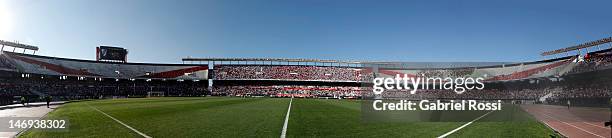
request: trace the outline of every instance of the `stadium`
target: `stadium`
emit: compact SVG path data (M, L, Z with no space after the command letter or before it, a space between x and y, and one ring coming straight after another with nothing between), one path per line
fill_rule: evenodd
M612 70L612 38L606 38L574 46L541 53L547 55L562 54L577 50L596 49L592 51L545 60L514 63L444 63L345 61L314 59L244 58L182 58L183 64L143 63L127 62L127 50L115 47L97 47L96 52L97 60L85 60L37 55L38 47L20 43L1 41L2 51L0 58L0 94L3 111L24 109L19 117L68 120L69 124L66 130L53 130L26 128L7 134L19 137L538 137L611 137L610 127L603 124L610 120L610 102ZM376 115L366 111L367 103L373 97L383 97L387 99L426 100L455 100L502 101L504 108L498 111L459 113L433 113L415 112L422 116L416 121L404 121L408 115L399 113L398 117L368 118ZM457 94L451 90L424 90L412 95L405 90L389 90L381 95L372 94L372 79L377 78L392 78L399 74L407 74L412 76L463 77L482 77L486 86L483 90L469 90L462 94ZM36 104L44 102L51 100L51 108ZM466 117L454 121L452 116Z
M274 137L278 138L309 137L428 137L445 138L449 137L612 138L612 33L609 0L575 1L527 1L466 0L454 1L377 0L179 0L0 0L0 138L71 138L92 137L96 138L221 137Z

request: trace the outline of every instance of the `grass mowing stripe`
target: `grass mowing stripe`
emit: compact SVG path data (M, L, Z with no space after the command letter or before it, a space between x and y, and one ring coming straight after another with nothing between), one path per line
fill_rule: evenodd
M362 122L361 109L361 101L322 99L303 99L297 98L292 105L291 117L293 120L288 126L288 130L287 137L436 137L461 125L461 124L453 122L450 123L444 122Z
M112 119L117 122L128 128L142 136L146 138L151 138L151 137L131 127L117 119L109 115L94 107L86 103L87 105L88 106L93 109Z
M285 138L286 136L286 135L288 124L290 114L292 102L293 98L290 99L292 100L290 100L288 108L284 122L284 123L281 134L280 138Z
M87 106L86 103L121 121L138 130L152 137L269 137L279 137L283 122L290 99L277 98L229 98L229 97L217 98L203 97L198 100L192 100L188 97L184 102L178 98L136 99L114 100L97 100L89 102L79 102L71 103L51 113L50 118L64 117L66 119L70 120L70 130L66 132L42 131L29 130L23 137L128 137L143 137L106 116ZM160 101L173 101L171 102L158 102ZM121 104L111 104L117 102ZM292 108L296 105L292 104Z
M195 137L199 136L216 137L279 137L287 107L289 100L285 99L259 98L224 98L224 101L195 102L188 104L181 102L177 102L177 104L156 103L150 106L135 108L122 108L127 105L113 106L105 106L105 108L96 107L121 120L130 123L130 125L153 137ZM163 106L158 105L163 104Z
M138 134L88 106L87 104L115 118L130 124L129 125L152 137L280 137L284 124L289 108L287 103L291 103L290 117L292 122L287 124L286 137L437 137L462 125L467 122L362 122L361 109L361 101L357 100L305 99L297 98L288 100L284 98L241 98L219 97L182 98L164 97L165 98L102 100L70 103L50 113L49 119L70 119L70 131L66 132L38 131L30 130L21 137L143 137ZM464 128L448 136L453 137L548 137L552 130L532 119L530 115L520 110L504 110L493 112ZM526 121L524 122L502 122L506 117L519 118L515 121ZM473 114L468 121L478 117L489 111Z
M478 120L491 113L495 111L494 110L489 112L488 112L485 114L465 124L455 129L440 136L437 138L442 138L446 137L451 134L469 125Z

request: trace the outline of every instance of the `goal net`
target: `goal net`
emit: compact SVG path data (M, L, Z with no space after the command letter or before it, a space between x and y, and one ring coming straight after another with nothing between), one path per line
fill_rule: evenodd
M147 92L147 97L163 97L164 96L164 92L158 91L149 91L151 92Z

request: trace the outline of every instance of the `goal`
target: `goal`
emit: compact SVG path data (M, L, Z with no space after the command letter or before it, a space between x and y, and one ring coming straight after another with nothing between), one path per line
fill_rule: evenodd
M147 97L164 97L164 92L160 91L149 91L151 92L147 92Z

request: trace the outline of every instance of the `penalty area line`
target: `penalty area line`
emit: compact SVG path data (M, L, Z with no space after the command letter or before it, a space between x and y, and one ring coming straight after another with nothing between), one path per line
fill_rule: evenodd
M487 115L493 112L494 111L496 110L491 110L493 111L488 112L481 116L461 126L457 128L442 135L436 138L443 138L448 136L461 129L471 124L476 121L477 121Z
M293 97L292 97L289 104L287 112L285 117L284 124L282 129L280 138L285 138L286 136L287 129L288 125L289 118L292 104Z
M146 138L153 138L141 132L130 126L129 126L121 121L113 117L98 109L86 103L87 105L88 106L93 109L112 119L117 122L129 129L133 131Z

